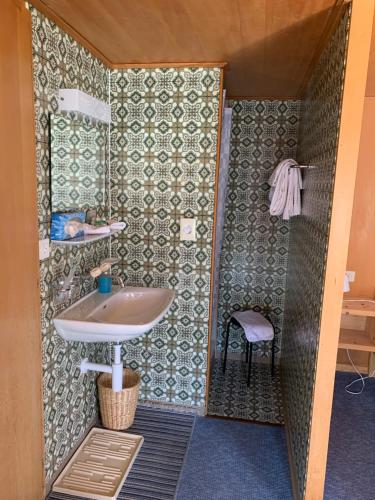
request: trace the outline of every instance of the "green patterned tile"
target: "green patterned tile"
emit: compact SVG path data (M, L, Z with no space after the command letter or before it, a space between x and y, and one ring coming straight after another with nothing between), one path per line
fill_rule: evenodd
M219 93L220 69L169 69L112 71L111 88L116 100L112 104L112 112L115 120L112 137L113 153L113 215L124 218L128 225L126 237L116 240L113 249L122 260L119 270L128 284L171 287L177 291L177 298L168 317L135 346L124 346L129 366L142 367L143 379L141 397L146 400L196 406L204 406L207 348L212 227ZM194 243L179 242L179 219L184 216L197 217L199 239Z
M109 244L100 242L81 249L71 249L51 248L50 258L41 262L40 268L41 318L42 343L44 423L45 439L45 468L46 480L50 481L71 451L85 434L97 412L95 374L81 375L79 369L80 358L90 355L99 362L107 354L102 346L94 344L88 347L83 344L65 342L57 334L52 325L52 319L61 306L53 303L52 281L62 274L66 275L72 263L76 262L83 272L98 264L109 252ZM107 69L84 49L49 20L32 8L33 64L34 82L37 168L38 182L38 217L40 238L49 237L50 213L51 200L50 195L49 116L57 111L56 91L60 87L75 87L85 91L98 98L107 99ZM93 282L77 292L79 296L91 290Z
M303 499L305 486L310 432L312 398L315 379L316 357L319 340L321 305L332 197L336 164L336 156L345 68L350 12L347 10L318 62L308 88L302 114L298 150L298 159L301 164L318 165L318 169L310 170L304 174L304 188L302 200L302 215L292 219L291 226L284 325L282 365L285 400L285 415L291 429L291 445L292 457L297 475L299 496Z

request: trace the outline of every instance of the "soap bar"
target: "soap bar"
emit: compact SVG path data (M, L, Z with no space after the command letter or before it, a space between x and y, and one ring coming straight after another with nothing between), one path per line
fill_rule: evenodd
M99 277L102 273L101 269L98 267L94 267L96 268L93 268L90 272L91 277L95 278Z
M110 270L111 266L110 263L106 262L104 262L100 264L100 269L102 273L105 273Z
M51 227L51 240L56 240L58 241L65 240L85 235L84 234L83 227L85 220L85 211L76 211L74 212L55 212L52 214Z

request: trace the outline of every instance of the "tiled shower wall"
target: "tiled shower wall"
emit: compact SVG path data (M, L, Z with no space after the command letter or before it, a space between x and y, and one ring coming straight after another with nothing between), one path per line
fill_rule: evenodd
M125 359L132 368L140 371L142 378L141 399L200 407L204 406L208 348L208 327L215 173L220 83L220 69L195 68L169 69L114 70L111 75L112 130L111 134L112 160L111 167L112 215L127 222L128 226L123 235L115 240L113 251L122 259L118 270L128 285L173 288L176 292L176 299L171 310L164 320L145 336L125 344ZM197 221L197 242L181 242L179 236L180 217L194 217Z
M284 303L290 222L269 215L269 189L268 180L278 163L283 159L296 157L300 107L300 101L231 101L227 104L233 108L233 116L229 173L229 180L225 213L224 239L220 267L218 322L218 341L217 350L221 352L226 324L233 311L252 308L268 316L275 327L277 354L280 350ZM245 347L242 331L234 326L230 332L229 353L243 353ZM254 355L261 357L268 355L270 347L269 343L254 344Z
M299 497L303 499L305 486L311 415L312 396L315 378L316 362L316 355L318 347L323 284L334 179L346 56L349 16L348 10L337 28L322 55L312 77L303 106L298 146L298 159L301 164L313 165L318 168L305 172L302 205L302 215L292 219L290 236L285 315L281 360L284 385L284 409L290 430L292 464L297 476Z
M52 319L63 305L58 306L54 301L53 284L57 277L68 274L71 266L76 264L78 271L82 273L98 264L103 257L108 255L108 243L101 242L82 247L51 247L50 258L41 262L40 267L42 335L42 355L44 388L45 470L48 483L71 451L84 435L97 415L95 372L84 375L80 374L79 365L81 358L88 357L100 362L104 353L102 345L75 343L67 343L59 337L53 326ZM32 16L33 56L34 78L36 141L38 192L38 217L40 238L49 237L50 216L49 115L57 112L56 92L58 88L78 88L100 99L107 100L107 71L104 65L42 15L33 9ZM90 291L93 284L88 281L76 292L75 298Z

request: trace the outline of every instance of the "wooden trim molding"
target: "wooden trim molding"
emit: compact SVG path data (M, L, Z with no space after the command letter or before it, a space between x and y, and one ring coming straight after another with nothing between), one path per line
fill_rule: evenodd
M89 51L111 70L112 64L106 56L96 47L64 20L52 9L43 2L43 0L28 0L28 3L32 5L40 12L55 23L60 28L74 39L81 45Z
M154 63L112 63L112 69L129 69L138 68L142 69L155 68L190 68L194 67L205 68L224 68L227 64L227 62L156 62Z
M310 435L310 444L307 467L305 500L315 500L323 498L334 384L342 305L342 295L343 279L346 267L358 156L366 81L374 8L374 0L353 0L347 59L338 147L336 172L324 287L315 383L313 395L312 416Z
M214 214L213 219L212 242L211 268L210 277L210 307L213 303L214 285L214 276L215 254L216 250L215 246L216 236L216 222L217 204L219 180L220 168L220 159L221 139L222 127L223 107L224 75L223 67L220 72L220 93L218 115L218 130L216 152L217 150L216 159L215 184L214 201ZM211 306L209 310L208 333L207 367L205 399L205 414L208 414L208 404L209 390L211 378L211 351L212 329L212 309Z
M302 99L298 96L271 96L273 97L267 96L269 97L261 96L232 96L230 95L226 97L226 100L248 101L294 101Z

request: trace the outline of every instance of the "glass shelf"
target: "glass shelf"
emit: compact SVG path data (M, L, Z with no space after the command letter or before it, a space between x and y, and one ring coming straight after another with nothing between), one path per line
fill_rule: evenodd
M111 230L110 233L100 234L85 235L80 237L73 238L68 240L51 240L51 244L59 246L75 246L88 244L97 241L108 238L112 236L116 235L122 231L117 229L118 230Z

